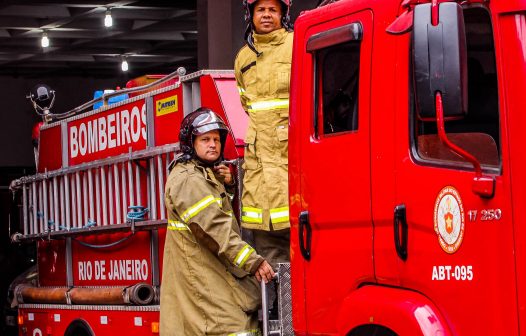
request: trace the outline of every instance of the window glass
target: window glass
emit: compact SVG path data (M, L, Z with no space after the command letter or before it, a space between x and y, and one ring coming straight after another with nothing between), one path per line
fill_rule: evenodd
M454 143L476 157L482 165L493 167L500 167L499 142L500 138L499 129L499 117L497 89L497 81L492 28L489 13L484 7L464 8L464 15L467 47L468 73L468 110L466 116L459 120L445 121L445 128L449 139ZM416 126L415 130L418 154L422 159L434 161L457 162L467 162L463 158L454 153L442 144L438 137L437 132L436 122L420 121L415 117Z
M358 82L360 54L360 41L351 41L320 49L315 53L316 75L316 101L318 122L317 125L317 134L324 134L329 135L358 130Z

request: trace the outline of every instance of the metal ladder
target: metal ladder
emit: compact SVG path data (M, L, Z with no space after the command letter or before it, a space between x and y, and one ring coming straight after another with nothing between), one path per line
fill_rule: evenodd
M168 173L169 163L173 160L178 143L146 149L114 157L21 178L12 182L10 188L15 192L21 191L22 214L21 233L17 236L18 240L32 240L52 235L60 235L87 230L110 228L128 222L127 215L131 206L140 206L148 209L147 220L157 222L166 221L166 211L164 205L164 188Z

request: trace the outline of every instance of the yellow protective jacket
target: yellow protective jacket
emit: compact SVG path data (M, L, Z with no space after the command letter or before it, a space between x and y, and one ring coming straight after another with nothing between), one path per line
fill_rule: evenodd
M168 213L168 228L165 242L161 294L160 335L164 336L215 335L224 335L246 331L257 332L257 310L260 304L260 289L257 281L253 275L263 260L252 247L241 239L238 224L232 213L232 209L228 195L223 184L210 168L206 168L194 161L183 163L177 163L171 171L166 184L165 203Z
M261 53L258 57L246 44L239 52L235 61L235 74L242 104L249 117L249 123L246 135L245 161L243 167L245 171L243 185L241 226L251 229L270 230L277 230L289 228L288 185L288 130L290 74L292 53L293 33L282 28L267 34L253 34L255 47Z

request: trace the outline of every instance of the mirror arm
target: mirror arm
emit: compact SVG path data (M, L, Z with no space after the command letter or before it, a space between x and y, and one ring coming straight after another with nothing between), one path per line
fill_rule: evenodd
M473 178L472 191L479 196L486 198L493 198L495 191L495 178L490 176L483 176L480 162L472 155L450 141L445 131L443 109L442 96L440 92L436 92L435 97L436 120L439 138L444 145L451 150L473 164L475 171L475 177Z
M444 122L443 109L442 96L440 92L436 92L435 97L436 114L436 118L438 133L440 139L443 144L457 154L468 161L473 164L477 178L478 177L482 176L482 171L481 166L478 160L472 155L463 149L451 142L447 136L445 129Z
M431 9L431 21L433 26L437 26L439 23L439 5L438 0L432 0Z

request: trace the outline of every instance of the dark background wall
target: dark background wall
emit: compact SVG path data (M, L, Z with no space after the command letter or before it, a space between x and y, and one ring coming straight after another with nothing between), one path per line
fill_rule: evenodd
M26 96L35 85L42 83L46 84L56 91L56 99L52 112L65 112L92 99L95 90L116 88L118 86L124 87L128 77L120 77L118 73L115 79L102 79L83 77L22 78L6 77L0 77L0 98L3 108L0 112L0 156L0 167L27 167L34 166L34 160L31 141L31 133L33 125L40 121L30 102Z

